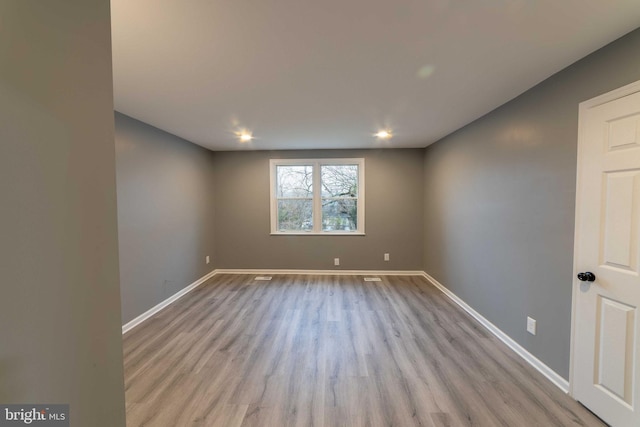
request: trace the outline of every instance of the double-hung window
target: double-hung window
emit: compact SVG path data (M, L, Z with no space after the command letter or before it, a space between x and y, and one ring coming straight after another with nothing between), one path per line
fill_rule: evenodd
M271 188L271 234L364 234L364 158L351 158L349 159L271 159L270 164Z

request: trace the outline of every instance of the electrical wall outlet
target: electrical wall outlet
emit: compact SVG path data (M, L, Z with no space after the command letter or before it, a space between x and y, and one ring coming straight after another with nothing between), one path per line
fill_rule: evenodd
M536 320L530 317L527 317L527 332L528 332L533 335L536 335L536 322L537 324Z
M390 257L389 253L385 253L384 256L384 261L390 261Z
M207 265L208 264L210 263L210 256L207 255L205 259Z
M339 266L340 264L340 259L338 258L334 258L334 266Z

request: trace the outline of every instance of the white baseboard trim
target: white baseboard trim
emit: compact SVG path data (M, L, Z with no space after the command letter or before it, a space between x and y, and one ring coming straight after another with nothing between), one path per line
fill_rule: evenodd
M451 291L431 276L423 271L422 275L449 298L479 322L490 332L504 343L527 362L541 373L565 393L569 393L569 382L541 361L484 317Z
M216 270L214 270L179 291L165 300L135 318L122 326L122 333L124 334L128 332L168 306L199 286L205 282L216 274Z
M387 275L410 276L424 276L424 271L390 270L315 270L293 269L215 269L216 274L270 274L303 274L326 275L365 275L369 276L374 275Z

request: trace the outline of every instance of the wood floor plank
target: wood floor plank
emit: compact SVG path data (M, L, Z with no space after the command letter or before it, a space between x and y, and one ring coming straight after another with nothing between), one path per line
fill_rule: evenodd
M363 276L311 275L273 275L271 282L256 282L251 275L219 274L124 336L125 383L128 427L320 426L332 427L423 426L439 427L460 426L604 426L598 419L548 381L421 276L384 276L380 282L364 282Z

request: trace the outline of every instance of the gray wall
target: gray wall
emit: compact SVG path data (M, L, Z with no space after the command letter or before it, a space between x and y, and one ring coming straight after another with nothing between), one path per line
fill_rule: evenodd
M70 403L73 426L113 427L125 426L118 269L113 105L110 32L110 6L108 0L5 0L0 3L0 264L2 287L0 302L0 403Z
M126 323L213 270L214 254L213 153L203 148L122 114L115 113L118 217L120 257L120 274L122 298L122 322ZM212 259L208 266L204 259L208 254Z
M422 261L423 173L422 166L423 149L408 149L404 150L365 150L221 152L215 153L216 211L215 222L216 244L216 268L348 269L420 270ZM365 236L270 236L269 158L329 158L333 157L364 157L366 194L365 203ZM337 257L342 261L340 267L334 267L332 260ZM383 261L384 252L390 253L390 262Z
M424 269L541 360L565 378L569 376L570 327L573 252L578 103L640 79L640 29L632 33L571 66L482 118L427 148L425 152L425 236ZM538 334L533 336L526 333L526 315L538 320Z

